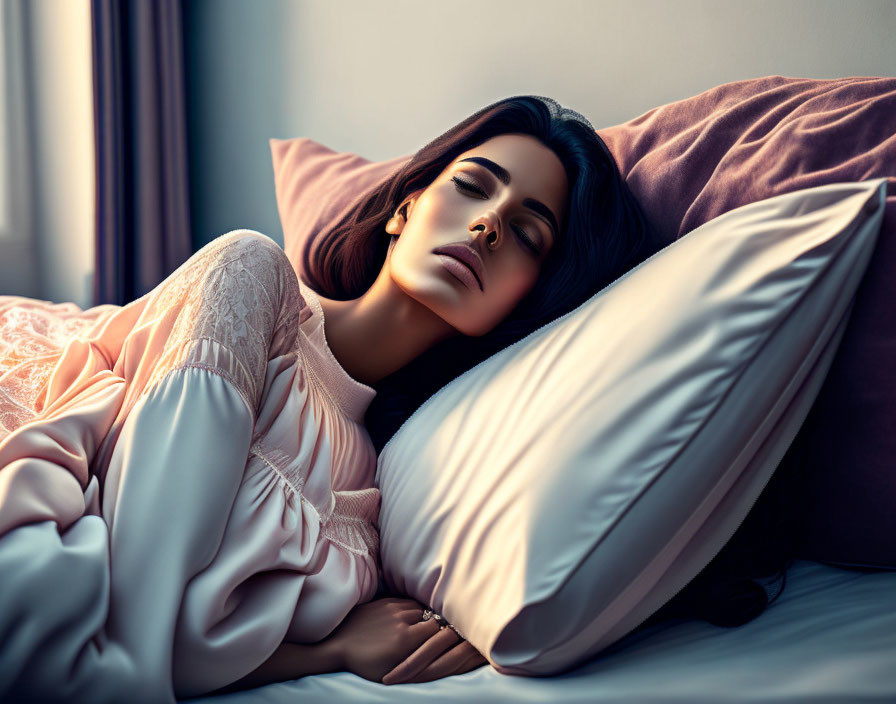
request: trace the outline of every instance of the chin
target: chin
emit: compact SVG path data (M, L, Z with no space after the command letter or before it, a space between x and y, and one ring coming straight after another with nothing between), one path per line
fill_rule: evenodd
M492 326L484 329L482 328L470 330L471 329L463 329L457 328L462 335L475 338L485 336L495 328Z
M469 329L463 333L470 337L482 337L494 331L506 317L502 317L491 320L482 320L476 321L476 325L473 329Z

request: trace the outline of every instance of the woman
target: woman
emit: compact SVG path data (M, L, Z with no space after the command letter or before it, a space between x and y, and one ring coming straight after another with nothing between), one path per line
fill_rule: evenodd
M311 673L346 670L383 683L423 681L467 671L486 662L476 650L414 600L379 595L376 524L380 493L372 485L377 449L401 415L459 373L579 304L660 248L604 146L587 120L545 98L525 96L502 100L479 111L423 148L324 239L306 266L312 285L300 283L280 248L260 234L237 230L211 242L147 295L125 306L74 307L0 296L0 614L0 698L50 698L81 701L164 700L255 686ZM391 407L370 435L362 420L378 392L370 384L391 384ZM425 382L402 388L402 374L426 373Z

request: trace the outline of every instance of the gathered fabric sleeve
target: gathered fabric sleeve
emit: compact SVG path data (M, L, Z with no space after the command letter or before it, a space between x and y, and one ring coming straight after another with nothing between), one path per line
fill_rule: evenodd
M0 632L3 638L0 671L0 700L42 700L175 702L172 678L173 635L185 586L215 555L238 487L251 438L252 416L240 393L222 376L198 368L173 371L140 400L125 423L107 478L104 500L112 527L100 517L86 512L72 521L72 512L91 502L74 480L53 483L51 498L42 501L43 514L0 537ZM19 457L18 464L43 462L39 445L31 457ZM54 428L51 434L57 436L65 429Z
M173 676L177 668L214 668L222 685L233 680L223 663L184 662L175 639L180 620L192 617L182 606L191 581L216 559L239 490L252 436L252 414L234 385L219 375L196 367L173 370L143 398L129 418L113 458L107 478L104 512L111 527L109 537L112 559L110 604L107 637L131 655L151 689L164 682L167 696L184 696ZM258 653L259 662L239 663L250 670L264 660L264 653Z
M174 674L178 625L191 616L182 609L191 581L215 560L242 482L269 358L289 352L301 309L294 276L280 248L262 236L245 232L219 238L195 255L150 296L112 372L100 374L101 384L85 386L67 403L62 396L54 414L20 426L0 444L0 701L175 702L179 692ZM255 652L241 648L237 670L215 669L216 686L227 684L260 665L273 649L266 641ZM266 637L272 642L285 633L288 623ZM109 456L99 459L97 445L106 441ZM212 644L218 633L205 633Z
M174 368L202 368L222 376L233 384L255 416L260 402L269 359L288 353L294 348L301 315L307 314L296 276L284 252L273 240L251 230L237 230L215 239L196 253L151 294L115 369L130 381L126 408Z

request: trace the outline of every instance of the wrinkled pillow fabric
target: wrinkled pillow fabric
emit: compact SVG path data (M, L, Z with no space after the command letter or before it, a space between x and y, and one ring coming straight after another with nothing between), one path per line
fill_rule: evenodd
M795 514L794 556L836 565L896 569L896 371L896 83L896 78L856 77L821 80L772 76L723 84L693 97L656 108L626 123L597 130L613 154L630 188L666 241L673 241L728 210L765 198L823 184L886 177L889 185L879 243L856 297L855 309L818 399L778 471L790 475L777 502Z
M402 426L380 453L375 482L381 491L380 544L385 584L441 612L498 670L506 674L553 675L574 667L633 630L690 581L731 537L770 478L813 403L847 323L854 296L875 245L883 211L885 181L829 185L776 197L730 211L674 242L570 312L472 368L430 397Z

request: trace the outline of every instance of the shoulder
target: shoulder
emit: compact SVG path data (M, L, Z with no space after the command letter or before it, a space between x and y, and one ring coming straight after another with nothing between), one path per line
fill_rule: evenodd
M207 245L217 258L230 261L237 260L244 268L274 273L285 269L291 272L292 267L282 247L272 239L257 231L246 229L237 229L220 236Z
M309 308L302 293L297 275L283 248L275 241L262 233L248 229L237 229L220 236L206 246L214 248L210 253L215 264L242 278L250 279L263 288L272 296L272 302L278 307L300 312ZM303 319L310 315L310 311L301 313Z

